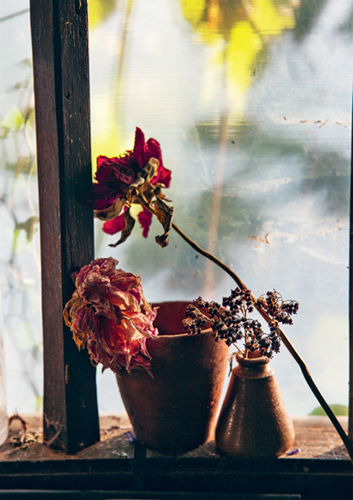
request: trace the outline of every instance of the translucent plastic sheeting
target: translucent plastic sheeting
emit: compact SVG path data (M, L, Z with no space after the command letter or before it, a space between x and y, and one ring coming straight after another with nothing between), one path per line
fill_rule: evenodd
M89 0L93 165L97 155L116 156L132 148L136 125L161 143L165 167L172 169L172 183L166 193L175 206L175 222L200 245L228 264L257 296L275 288L286 299L297 299L301 306L292 326L284 329L304 359L328 403L348 406L348 242L353 13L350 0L236 0L154 0ZM26 413L41 408L42 364L38 206L36 178L31 57L28 1L17 1L16 6L0 3L0 214L1 218L0 275L3 306L8 409ZM146 298L150 301L203 298L219 301L235 286L231 279L189 247L176 233L171 235L169 247L162 249L153 241L161 229L155 220L146 240L137 226L128 241L114 249L107 246L120 238L102 234L102 222L96 221L96 257L113 255L124 270L141 275ZM310 414L317 404L290 355L283 349L272 361L287 405L292 415ZM98 372L100 410L115 411L123 409L113 374Z

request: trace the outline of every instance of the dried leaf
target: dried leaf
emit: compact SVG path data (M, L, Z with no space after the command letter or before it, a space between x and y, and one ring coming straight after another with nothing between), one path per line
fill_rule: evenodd
M138 172L136 180L130 184L126 195L128 200L132 203L136 195L138 195L141 191L146 183L149 184L152 179L156 174L158 170L159 165L159 161L154 158L150 158L147 164Z
M172 221L174 212L174 208L168 205L163 201L157 197L154 203L154 210L157 217L159 221L163 226L164 230L164 234L156 237L155 241L163 248L169 244L169 236L172 226Z
M130 235L134 227L135 223L135 219L131 216L129 208L124 214L125 226L122 232L121 233L121 238L114 244L110 244L109 246L111 247L115 247L124 242Z
M94 214L96 218L101 219L99 220L107 221L111 220L119 215L124 206L126 202L126 198L118 198L115 202L106 209L102 210L94 210Z

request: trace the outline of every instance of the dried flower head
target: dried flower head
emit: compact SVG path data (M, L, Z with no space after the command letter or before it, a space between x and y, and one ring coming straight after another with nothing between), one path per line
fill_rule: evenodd
M93 260L89 265L83 266L79 272L73 273L72 277L75 281L76 290L64 310L64 320L73 333L74 341L79 349L87 347L91 361L95 365L101 363L104 369L109 368L114 372L124 367L129 371L131 368L140 367L150 370L150 356L146 348L146 338L153 337L158 334L158 330L152 325L157 313L147 302L143 294L140 277L116 268L118 261L110 257Z
M110 158L101 155L97 159L97 170L91 190L83 197L83 202L93 207L95 216L104 221L103 230L109 234L122 233L118 243L109 246L115 246L125 241L130 235L134 227L135 220L130 211L131 204L142 204L142 209L138 216L139 221L143 229L143 236L147 238L154 212L164 228L164 234L155 238L162 247L167 245L174 209L165 203L167 199L160 188L169 187L171 180L171 171L164 167L160 145L155 139L151 138L146 141L142 130L136 127L134 149L118 157Z
M198 334L206 328L211 328L216 341L223 339L229 346L233 344L246 357L249 351L253 352L258 351L264 356L271 358L275 352L279 352L280 346L279 323L292 324L291 314L297 314L299 303L292 301L284 301L279 293L275 290L257 299L256 305L263 308L271 318L268 332L264 332L261 324L258 320L250 318L248 314L253 312L255 306L250 289L235 288L228 297L224 297L221 305L215 302L207 302L200 297L188 306L183 324L187 332L191 334ZM236 344L241 341L243 342L243 350Z

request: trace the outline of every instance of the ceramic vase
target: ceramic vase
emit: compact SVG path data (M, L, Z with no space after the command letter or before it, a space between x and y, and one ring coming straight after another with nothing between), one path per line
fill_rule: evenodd
M186 334L183 329L182 322L188 302L167 302L153 305L160 307L154 324L160 330L157 339L147 339L147 348L152 358L151 365L152 378L144 369L133 369L130 374L123 369L117 375L118 386L136 439L150 449L167 454L183 453L198 447L213 437L216 417L228 363L229 349L223 341L216 342L210 332L197 335Z
M216 430L216 444L218 449L232 456L245 457L277 457L295 445L295 435L292 421L282 398L277 380L273 369L269 364L269 358L263 357L245 358L241 355L237 355L238 366L232 370L231 378L227 393L221 410Z

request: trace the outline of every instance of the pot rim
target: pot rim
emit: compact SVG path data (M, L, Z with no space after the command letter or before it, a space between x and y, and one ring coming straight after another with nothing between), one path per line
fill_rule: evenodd
M245 358L242 354L238 353L236 355L236 359L239 364L243 366L247 366L251 367L265 365L269 363L270 362L270 358L263 356L251 358Z
M167 335L157 335L149 337L145 340L147 340L151 339L153 341L160 339L173 338L196 337L200 337L202 335L207 335L212 334L213 331L212 328L207 328L209 329L202 330L200 334L189 334L185 332L175 332L171 334Z

